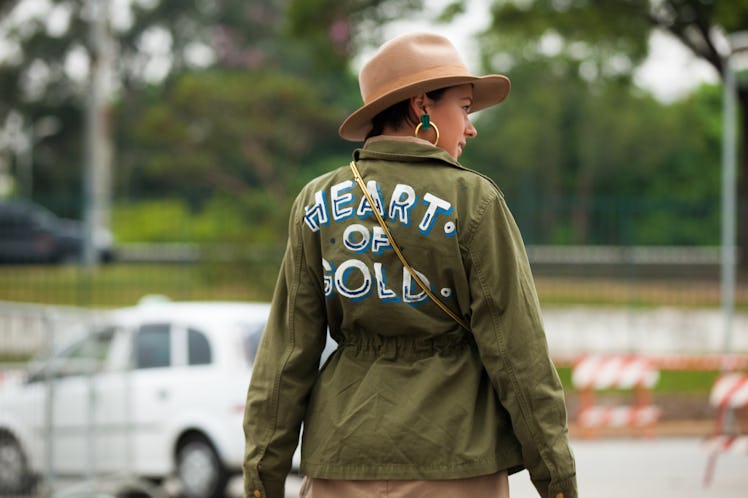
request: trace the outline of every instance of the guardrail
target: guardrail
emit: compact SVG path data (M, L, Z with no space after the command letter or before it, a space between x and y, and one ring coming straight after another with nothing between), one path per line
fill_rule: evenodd
M720 270L721 250L719 246L698 247L664 246L543 246L531 245L526 248L534 272L541 274L575 274L623 276L631 275L632 271L640 269L652 276L717 276ZM279 247L257 246L203 245L195 243L131 243L116 246L117 261L131 263L197 263L204 260L238 260L264 261L280 258L283 249Z
M0 351L13 356L34 355L49 349L51 337L55 344L64 344L76 336L86 333L86 324L90 322L94 311L89 309L64 306L57 306L20 302L0 301Z
M115 251L116 255L116 261L132 263L197 263L201 261L220 260L234 261L238 260L265 261L275 258L279 259L283 252L283 247L247 245L211 244L202 244L185 242L181 243L131 243L118 245Z
M570 275L583 274L589 276L629 277L641 274L651 277L692 278L715 278L719 276L721 261L721 250L720 246L694 247L672 246L527 246L527 253L534 272L545 275Z

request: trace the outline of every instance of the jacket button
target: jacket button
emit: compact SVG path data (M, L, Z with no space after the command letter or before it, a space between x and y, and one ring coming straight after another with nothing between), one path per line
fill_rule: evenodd
M256 498L260 498L262 495L261 491L259 489L255 489L253 493L254 497ZM557 498L559 498L558 496ZM560 498L562 498L561 496Z

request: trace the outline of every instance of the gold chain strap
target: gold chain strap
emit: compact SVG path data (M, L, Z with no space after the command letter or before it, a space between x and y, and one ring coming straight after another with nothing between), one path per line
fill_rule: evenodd
M369 203L376 218L386 235L392 247L404 266L419 286L428 296L435 303L447 314L466 330L470 330L466 322L462 319L442 302L425 284L415 271L409 264L400 250L377 208L363 181L354 161L350 161L350 166L355 179Z

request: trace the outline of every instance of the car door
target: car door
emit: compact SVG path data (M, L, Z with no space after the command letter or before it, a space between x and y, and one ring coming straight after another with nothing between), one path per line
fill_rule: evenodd
M105 367L114 335L114 329L104 329L91 334L62 352L50 365L54 376L53 385L52 433L53 463L55 471L62 474L86 474L93 473L97 467L96 444L96 427L93 408L95 403L97 377Z
M134 464L136 472L154 475L164 474L171 469L173 458L170 443L171 436L166 428L168 420L173 411L174 391L180 381L173 374L173 367L175 360L173 326L169 323L144 323L136 330L132 340L133 352L133 365L130 382L132 391L133 439Z
M3 205L0 211L0 260L5 261L21 261L34 254L32 222L31 217L17 206L13 204Z
M132 470L134 461L132 436L133 430L133 406L131 382L131 329L118 326L113 328L115 332L106 366L97 376L94 386L95 391L94 402L96 473L126 473Z

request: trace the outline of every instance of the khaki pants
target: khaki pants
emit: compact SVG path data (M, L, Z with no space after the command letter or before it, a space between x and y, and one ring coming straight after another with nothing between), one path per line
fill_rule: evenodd
M300 492L300 498L454 498L509 498L508 477L506 470L494 474L469 478L446 480L332 480L312 478L304 478Z

